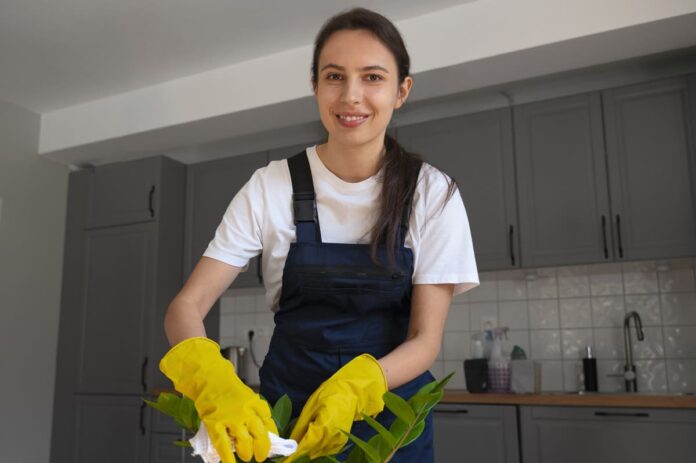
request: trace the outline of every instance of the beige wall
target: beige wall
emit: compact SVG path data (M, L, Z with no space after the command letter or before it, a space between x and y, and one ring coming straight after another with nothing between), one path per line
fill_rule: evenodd
M66 166L38 157L37 152L41 116L17 106L0 101L0 196L2 203L0 219L0 408L2 415L0 422L0 462L49 462L49 457L61 285L68 174L69 170Z

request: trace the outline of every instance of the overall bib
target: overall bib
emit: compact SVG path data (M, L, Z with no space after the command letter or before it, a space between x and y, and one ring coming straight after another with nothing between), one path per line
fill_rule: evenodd
M379 359L400 345L406 338L410 315L413 265L413 251L404 246L409 207L404 211L399 246L395 256L396 267L389 268L375 265L370 257L369 244L322 243L311 172L306 153L302 152L288 159L293 187L293 208L296 227L296 243L291 243L283 272L279 308L275 315L275 326L268 353L260 370L260 393L273 404L284 394L288 394L292 402L293 417L298 416L306 401L322 382L355 357L363 353L368 353ZM397 463L413 462L428 463L433 462L432 433L432 414L426 418L425 429L417 440L400 450L391 461ZM434 380L430 372L426 372L411 381L390 391L406 399L413 395L424 385ZM376 432L363 421L355 422L350 432L367 441ZM376 420L389 428L395 416L386 408ZM379 248L380 262L388 262L384 245ZM347 455L345 451L338 459L344 460Z

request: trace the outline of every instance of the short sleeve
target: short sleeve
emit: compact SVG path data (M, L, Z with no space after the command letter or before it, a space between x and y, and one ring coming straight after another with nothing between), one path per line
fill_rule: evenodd
M260 220L264 197L261 190L261 177L263 168L256 171L250 179L234 197L225 212L212 240L203 255L246 270L250 259L261 253L263 247Z
M421 184L418 189L420 193L415 207L416 221L410 225L416 227L414 242L416 247L413 284L437 284L450 283L455 285L453 295L465 292L479 285L479 279L468 219L463 200L457 188L449 198L449 179L439 171L431 166L424 164L423 168L426 172L421 180Z

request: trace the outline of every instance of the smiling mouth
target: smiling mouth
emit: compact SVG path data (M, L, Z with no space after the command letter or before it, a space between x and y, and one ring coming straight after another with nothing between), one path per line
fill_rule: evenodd
M348 116L336 115L337 118L342 121L353 122L361 121L368 118L368 116L367 115L361 116Z

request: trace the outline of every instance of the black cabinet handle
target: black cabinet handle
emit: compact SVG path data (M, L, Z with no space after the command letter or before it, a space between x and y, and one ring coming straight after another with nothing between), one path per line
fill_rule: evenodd
M649 413L638 412L634 413L626 412L594 412L595 416L604 417L650 417Z
M437 409L433 412L440 414L467 414L470 412L466 409L444 410L437 410Z
M259 282L259 283L263 285L262 263L262 262L262 254L258 256L257 275Z
M513 225L509 225L509 244L511 263L512 266L515 266L515 259L513 243L514 242L513 238L514 234L514 229Z
M155 213L153 205L153 202L155 190L155 185L152 185L152 186L149 193L149 208L150 214L154 219Z
M141 435L145 435L144 415L146 402L142 402L140 408L140 412L139 423Z
M602 226L603 240L604 252L605 260L609 258L607 242L606 227L606 218L603 214L601 218L602 220Z
M143 388L143 392L147 392L146 375L146 369L148 362L148 357L146 356L143 361L141 368L141 384Z
M619 258L623 258L622 238L621 234L620 215L617 214L616 217L617 230L618 238Z

